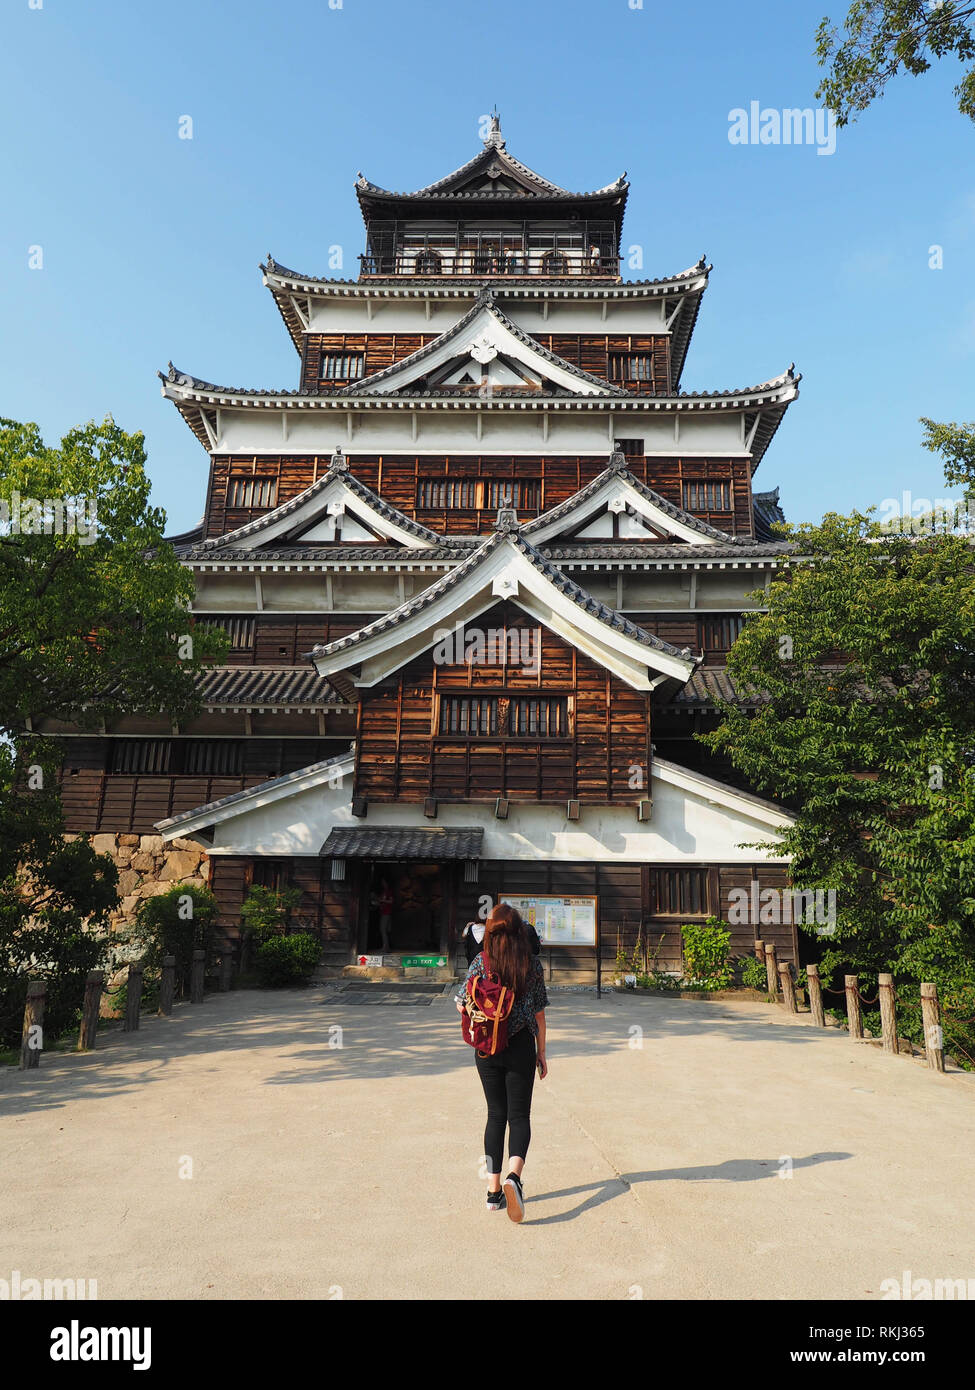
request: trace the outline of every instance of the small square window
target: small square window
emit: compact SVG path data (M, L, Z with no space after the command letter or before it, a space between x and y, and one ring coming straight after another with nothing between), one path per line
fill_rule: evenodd
M321 358L320 373L321 379L331 381L344 381L357 380L362 377L364 369L364 352L352 352L350 353L323 353Z

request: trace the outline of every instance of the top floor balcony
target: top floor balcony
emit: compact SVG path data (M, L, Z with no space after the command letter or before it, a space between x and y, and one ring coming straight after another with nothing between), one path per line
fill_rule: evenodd
M433 278L466 277L470 278L525 277L553 279L594 278L619 279L621 262L615 236L585 223L576 230L553 232L478 230L460 226L436 229L370 228L369 249L360 259L362 277Z
M432 278L451 277L536 277L557 280L577 277L619 279L621 257L556 251L494 254L482 252L422 251L402 250L386 257L367 255L359 256L361 278L374 277Z

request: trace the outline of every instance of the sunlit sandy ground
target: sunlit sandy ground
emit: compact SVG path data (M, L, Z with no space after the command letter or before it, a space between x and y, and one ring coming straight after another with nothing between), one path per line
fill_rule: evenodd
M34 1073L0 1073L0 1277L96 1279L99 1298L467 1298L486 1288L519 1298L878 1298L885 1278L975 1279L975 1081L968 1075L935 1076L909 1058L894 1058L765 1005L555 994L549 1012L551 1075L536 1087L532 1146L526 1169L527 1219L521 1227L484 1210L482 1093L449 996L420 1007L340 1005L330 989L233 993L178 1007L171 1019L146 1018L136 1035L112 1035L88 1056L45 1055Z

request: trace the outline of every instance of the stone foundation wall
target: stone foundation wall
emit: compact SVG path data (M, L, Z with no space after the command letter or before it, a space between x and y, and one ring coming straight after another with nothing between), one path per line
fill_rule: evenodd
M119 867L119 882L120 906L112 916L113 931L126 935L134 925L136 912L142 900L167 891L179 883L209 888L211 863L202 847L194 841L179 839L167 842L157 835L126 833L98 833L90 838L95 852L109 854ZM77 835L68 835L66 839L78 839Z

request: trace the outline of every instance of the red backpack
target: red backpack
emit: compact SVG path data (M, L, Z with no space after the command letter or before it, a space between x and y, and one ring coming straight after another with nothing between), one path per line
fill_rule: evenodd
M515 998L514 991L501 983L496 975L492 973L486 952L482 952L485 975L472 977L467 986L463 1003L462 1026L464 1040L476 1049L478 1055L485 1057L494 1055L507 1047L509 1018Z

